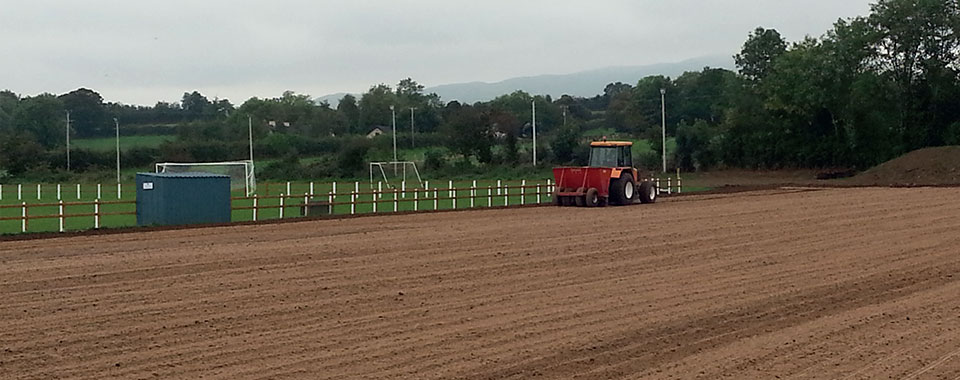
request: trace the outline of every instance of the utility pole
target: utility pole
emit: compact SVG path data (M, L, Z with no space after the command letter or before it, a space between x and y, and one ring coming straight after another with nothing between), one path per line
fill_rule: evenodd
M537 164L537 144L536 121L536 102L534 99L532 102L532 126L533 148L533 165L536 166Z
M71 125L70 116L70 112L68 109L66 112L66 167L67 171L70 171L70 123Z
M411 148L415 148L415 135L414 122L415 124L414 113L416 107L412 107L410 108L411 116Z
M113 118L115 123L116 135L116 160L117 180L118 185L121 180L121 157L120 153L119 134L119 124L117 118Z
M662 170L665 174L667 169L666 160L666 148L665 141L666 143L665 118L665 97L666 89L662 87L660 91L661 95L662 115Z
M254 157L252 129L252 116L248 116L248 126L249 148L249 158L252 165L253 163Z

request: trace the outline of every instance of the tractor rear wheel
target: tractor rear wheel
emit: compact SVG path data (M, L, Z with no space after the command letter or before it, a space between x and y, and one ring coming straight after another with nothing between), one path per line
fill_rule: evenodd
M640 184L639 194L640 202L646 204L655 203L657 196L657 190L654 184L650 181L646 181Z
M611 181L610 186L610 203L618 205L627 205L633 202L636 198L637 194L634 181L631 174L624 174L618 179Z
M553 195L553 204L556 206L564 206L562 198L558 194L562 192L562 188L557 187L554 192Z
M595 207L600 206L600 199L597 188L589 188L586 192L584 198L584 202L587 207Z

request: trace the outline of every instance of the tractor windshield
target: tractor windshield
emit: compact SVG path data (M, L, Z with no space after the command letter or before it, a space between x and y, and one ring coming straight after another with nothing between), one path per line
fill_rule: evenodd
M590 156L589 167L619 167L619 151L621 150L616 147L591 147Z

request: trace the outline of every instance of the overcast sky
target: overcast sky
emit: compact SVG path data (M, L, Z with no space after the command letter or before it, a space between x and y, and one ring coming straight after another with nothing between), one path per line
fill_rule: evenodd
M152 105L158 100L175 101L186 91L198 90L210 97L227 98L238 104L251 97L276 97L286 90L318 96L339 92L360 92L377 83L393 84L408 76L428 86L469 81L497 81L518 76L567 73L603 67L673 62L703 56L737 53L749 31L758 26L778 29L789 40L821 35L838 19L868 14L870 0L477 0L364 1L360 0L277 0L273 1L181 0L151 1L119 0L0 0L0 86L25 95L47 92L59 94L81 87L95 89L108 101Z

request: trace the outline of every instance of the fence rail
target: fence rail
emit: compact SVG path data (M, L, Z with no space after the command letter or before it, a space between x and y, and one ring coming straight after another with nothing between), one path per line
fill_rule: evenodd
M342 215L401 212L417 212L441 210L536 205L552 202L555 185L550 179L539 181L507 181L499 180L435 181L433 187L429 181L413 185L402 183L394 187L386 186L382 183L343 182L265 183L259 187L264 193L251 196L235 196L231 198L232 221L260 221L268 219L283 219L295 216ZM0 185L0 194L9 193L0 199L0 233L78 230L134 226L136 213L135 200L106 200L101 197L106 186L88 185L97 190L95 199L66 203L62 186L56 186L58 191L48 193L51 197L55 194L59 197L55 202L31 203L34 194L27 198L23 191L27 185ZM674 182L672 178L664 180L652 179L662 193L682 192L680 177ZM81 184L69 187L83 200L86 186ZM29 185L39 193L54 185ZM15 203L9 196L11 187L18 191ZM118 184L116 196L121 196L123 187L130 185Z

